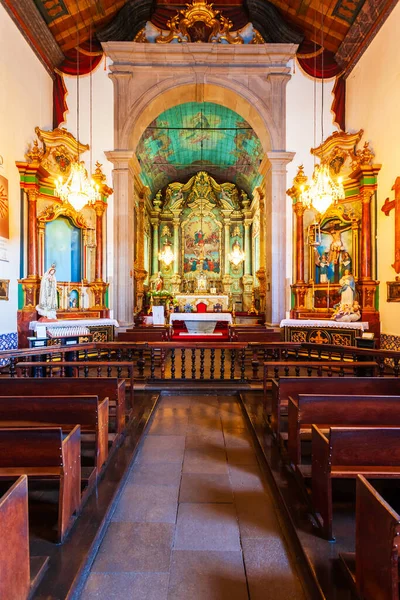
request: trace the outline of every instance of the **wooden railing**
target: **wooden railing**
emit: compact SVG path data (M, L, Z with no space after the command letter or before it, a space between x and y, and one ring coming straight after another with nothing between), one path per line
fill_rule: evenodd
M171 380L228 381L253 382L262 381L264 373L264 364L267 364L268 377L276 375L276 367L280 362L280 372L287 375L289 367L297 374L304 374L305 362L314 362L307 367L314 371L317 362L332 361L332 369L342 369L356 361L359 368L365 360L369 365L376 365L380 375L389 374L398 377L400 370L400 352L385 350L375 350L304 343L276 342L269 343L255 342L155 342L112 342L84 344L67 348L51 347L0 352L0 360L5 358L10 362L3 370L4 375L16 377L16 363L22 369L24 363L43 363L36 365L36 371L30 364L23 372L32 376L41 376L46 373L44 367L64 363L65 375L69 376L70 363L86 363L81 370L83 376L92 376L94 363L89 370L88 364L96 362L97 371L107 376L121 376L121 366L116 363L129 363L131 368L128 376L140 381ZM51 376L51 371L47 371L47 376Z

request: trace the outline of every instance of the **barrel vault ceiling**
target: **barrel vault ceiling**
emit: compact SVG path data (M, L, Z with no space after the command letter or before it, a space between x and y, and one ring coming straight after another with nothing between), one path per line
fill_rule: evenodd
M144 184L148 186L153 194L173 181L185 182L200 169L205 170L221 183L227 181L232 182L250 194L260 181L259 168L263 153L261 144L254 131L246 121L235 112L218 104L190 102L179 105L160 114L146 129L138 145L137 156L141 166L141 177Z

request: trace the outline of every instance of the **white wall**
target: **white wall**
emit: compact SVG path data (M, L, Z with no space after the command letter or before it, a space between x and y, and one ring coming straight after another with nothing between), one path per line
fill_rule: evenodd
M16 27L0 4L0 154L3 158L3 164L0 168L0 174L8 179L10 215L10 237L8 245L9 262L0 261L0 279L10 279L10 302L0 301L0 335L17 331L17 295L18 291L17 280L20 275L20 197L19 174L14 161L24 161L26 150L36 136L34 130L36 126L52 129L52 80Z
M391 266L394 261L394 210L388 218L380 209L387 197L394 198L391 188L395 180L400 174L400 119L399 115L400 95L400 53L399 49L400 29L400 4L398 4L369 47L347 80L346 119L348 131L355 132L362 128L365 132L362 141L369 141L375 155L375 162L383 165L378 177L378 278L380 282L380 309L382 325L382 332L400 335L400 303L386 303L387 292L386 281L394 281L396 273Z
M92 74L92 171L94 171L96 160L103 164L102 169L107 178L108 185L112 188L112 171L113 165L105 158L104 151L114 150L114 124L113 115L114 103L112 82L108 76L108 68L104 71L104 60ZM90 144L90 76L80 76L79 81L79 115L80 143ZM113 194L108 199L106 223L107 248L106 253L107 272L104 269L104 279L110 283L110 306L112 306L112 275L113 253ZM69 110L66 116L66 122L63 126L75 136L77 135L77 78L65 76L64 81L68 91L67 102ZM90 153L86 152L81 157L90 173Z

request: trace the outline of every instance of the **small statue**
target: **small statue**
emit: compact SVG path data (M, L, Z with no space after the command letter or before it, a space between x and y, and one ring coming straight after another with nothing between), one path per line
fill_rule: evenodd
M339 292L341 295L341 305L347 304L348 305L353 306L355 298L355 281L353 276L348 269L346 269L343 276L338 283L341 285Z
M347 251L343 251L342 257L340 265L340 276L343 277L347 269L350 273L351 272L352 268L352 260L350 255Z
M55 275L56 271L56 266L54 262L44 274L41 280L39 298L39 303L36 307L38 314L41 315L43 321L48 320L57 320L56 312L58 308L57 293L57 283Z
M160 271L154 283L154 288L156 292L159 292L163 290L163 279Z
M328 271L330 263L329 264L328 257L328 253L326 252L320 257L318 252L316 249L316 265L319 269L319 282L322 283L328 283Z

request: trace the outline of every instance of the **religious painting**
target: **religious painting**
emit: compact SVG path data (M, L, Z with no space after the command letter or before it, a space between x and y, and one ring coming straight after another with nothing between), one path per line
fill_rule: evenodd
M0 280L0 300L4 300L7 301L9 300L9 284L10 280Z
M220 229L216 220L212 215L207 215L202 217L198 216L193 217L184 227L183 236L184 245L183 266L184 275L201 271L220 274Z
M8 180L4 177L0 175L0 237L4 238L9 239L9 211L8 188Z
M347 224L342 223L338 220L330 220L321 229L321 242L319 246L310 249L314 252L315 276L315 283L338 283L340 279L344 276L346 270L353 274L353 259L352 236L352 231Z
M400 302L400 278L396 278L396 281L392 282L387 282L387 302Z
M59 281L76 282L81 281L82 277L82 235L81 230L72 223L71 220L65 217L58 217L57 219L46 223L45 234L45 271L54 263L57 265L57 277Z

